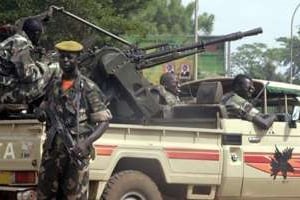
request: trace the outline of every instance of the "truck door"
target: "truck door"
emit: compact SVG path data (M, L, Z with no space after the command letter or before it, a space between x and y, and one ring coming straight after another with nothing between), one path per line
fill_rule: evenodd
M242 196L245 197L254 197L258 198L267 197L275 197L285 199L288 197L300 197L300 190L298 189L300 181L300 123L294 123L299 128L290 128L288 122L274 122L272 126L269 130L262 131L252 125L252 127L248 133L246 131L243 137L244 179L243 181ZM286 173L286 177L282 176Z

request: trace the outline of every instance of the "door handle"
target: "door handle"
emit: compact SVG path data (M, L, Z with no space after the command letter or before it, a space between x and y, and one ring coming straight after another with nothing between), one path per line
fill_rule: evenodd
M259 143L261 140L261 138L256 136L252 136L248 138L248 141L251 143Z

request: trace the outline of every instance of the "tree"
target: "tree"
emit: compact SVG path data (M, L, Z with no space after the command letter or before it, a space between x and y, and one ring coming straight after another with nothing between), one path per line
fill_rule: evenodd
M181 4L181 0L153 0L149 3L147 8L136 15L132 17L145 25L145 34L174 34L172 35L194 34L194 22L193 18L194 8L194 3L191 3L185 7ZM214 15L206 13L198 17L200 30L206 34L210 34L213 29Z
M118 35L133 32L138 33L142 30L142 26L137 23L133 20L131 20L130 16L141 11L140 10L146 7L150 1L136 0L125 0L121 3L116 0L72 0L55 0L51 1L37 0L12 0L10 1L2 1L0 5L1 12L0 14L1 24L8 23L13 23L18 19L22 17L34 15L47 10L52 5L56 5L59 7L63 7L67 10L89 21L99 25L103 28L112 32ZM70 20L68 17L54 13L55 19L50 21L47 25L46 37L47 39L51 38L52 42L64 38L71 38L80 40L86 39L87 35L86 32L90 33L88 27L81 24L74 20Z
M232 75L236 74L241 73L247 74L254 78L261 79L277 81L285 81L284 77L278 70L278 66L281 66L281 62L278 58L282 53L282 49L268 49L266 44L260 43L256 43L252 44L245 44L239 47L237 53L234 53L232 57L231 70Z
M210 35L213 30L214 19L215 19L214 15L206 13L205 11L203 14L198 17L199 24L200 28L200 30L202 30L205 35Z
M281 50L282 52L280 57L277 58L283 63L283 64L287 69L285 73L285 74L288 78L288 80L290 80L290 76L291 56L290 52L291 48L291 38L283 37L281 37L276 40L276 41L280 43L282 47ZM300 84L300 40L299 36L294 36L293 39L293 69L292 73L293 75L293 82L296 83Z
M54 0L50 1L38 0L13 0L9 1L2 1L0 4L1 13L0 14L1 23L12 23L21 17L33 15L40 13L48 9L50 5L55 5L59 7L63 7L67 10L117 35L137 35L144 36L148 34L174 34L178 35L193 34L194 24L193 16L194 6L192 3L185 7L181 4L181 0L125 0L121 2L117 0ZM108 44L115 45L114 41L108 37L103 37L103 34L96 33L86 26L70 18L56 12L53 19L47 24L44 39L43 45L47 47L53 47L53 43L63 39L75 39L87 44L96 43L101 45ZM202 16L199 16L199 20L200 28L205 34L209 34L212 30L214 16L206 13Z

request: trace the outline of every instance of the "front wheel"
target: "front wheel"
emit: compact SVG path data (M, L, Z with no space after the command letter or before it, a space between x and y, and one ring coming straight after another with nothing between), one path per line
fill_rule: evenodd
M141 172L137 171L127 170L129 171L123 171L116 174L110 178L102 196L102 200L162 200L161 194L156 185L148 176Z

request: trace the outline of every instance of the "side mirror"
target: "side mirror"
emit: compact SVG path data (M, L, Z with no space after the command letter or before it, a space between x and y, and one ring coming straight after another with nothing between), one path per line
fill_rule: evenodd
M289 124L289 128L297 128L296 121L295 120L291 120L287 123Z
M289 121L289 127L292 128L297 128L296 122L297 122L298 119L299 121L300 113L300 106L295 106L293 110L293 112L290 120Z

